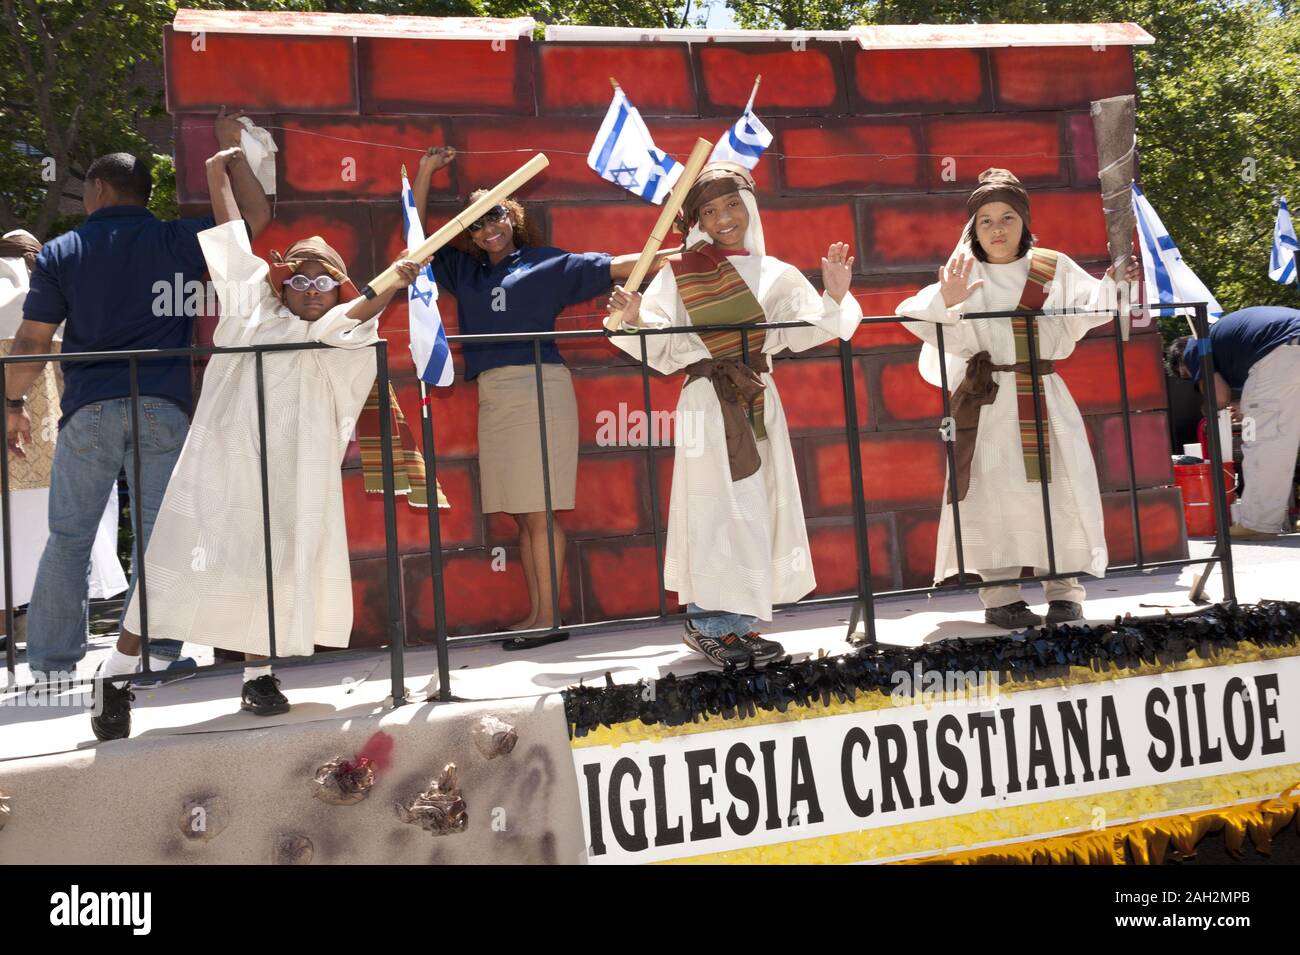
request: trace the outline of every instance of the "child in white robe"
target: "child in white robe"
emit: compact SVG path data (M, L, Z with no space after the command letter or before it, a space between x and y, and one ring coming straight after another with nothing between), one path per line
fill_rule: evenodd
M1077 407L1051 363L1068 357L1090 328L1109 322L1117 290L1111 266L1103 280L1095 279L1064 254L1038 248L1030 231L1029 196L1014 175L1004 169L986 169L967 203L971 218L949 264L939 270L939 280L898 305L897 315L916 320L903 325L925 342L918 362L922 376L933 385L942 385L935 326L943 326L948 389L956 393L982 361L992 365L992 400L978 409L978 427L963 465L961 423L957 434L958 488L961 540L965 570L987 581L1017 579L1025 566L1046 575L1049 565L1036 449L1027 435L1035 432L1031 396L1026 412L1018 401L1017 378L1026 378L1027 353L1019 358L1012 318L963 320L963 313L1018 309L1037 278L1043 310L1074 310L1067 314L1041 317L1034 322L1048 468L1048 483L1056 572L1104 575L1108 559L1099 486L1085 427ZM1044 623L1020 597L1020 586L1013 582L979 589L987 622L1010 630ZM1080 619L1085 592L1075 576L1044 581L1048 624ZM949 487L943 497L934 578L938 583L959 573ZM1140 269L1131 261L1125 279L1135 283Z
M276 656L309 655L315 646L346 647L352 626L351 582L340 467L354 427L375 379L378 317L396 290L411 283L422 264L398 258L399 286L371 300L359 297L337 253L317 236L296 243L270 265L253 254L224 168L240 151L227 148L208 160L208 179L217 226L198 235L222 310L213 343L218 346L320 342L333 348L265 353L262 357ZM248 353L211 356L188 437L159 511L145 557L149 635L242 651L252 661L270 654L257 405L257 356ZM128 607L117 649L95 681L105 700L92 724L99 739L129 736L129 686L113 686L108 678L134 672L139 663L140 591ZM269 666L246 667L240 707L259 716L285 712L289 707Z
M852 263L847 244L834 242L821 262L825 292L820 295L797 268L766 254L752 178L743 167L726 161L706 164L683 204L683 230L691 229L681 261L661 269L642 297L617 287L609 304L629 327L697 326L701 332L645 336L648 365L663 374L688 371L676 410L675 454L664 565L664 587L675 591L693 616L686 621L684 642L718 667L761 667L785 654L779 643L761 638L752 628L757 620L771 621L773 605L797 601L817 587L785 416L770 369L772 356L783 350L804 351L838 337L851 339L863 314L849 291ZM707 325L796 322L809 326L749 332L750 370L740 359L740 332L707 332ZM641 356L641 341L635 336L613 336L610 341L636 358ZM762 398L752 421L744 419L749 396ZM728 450L744 444L738 460ZM727 399L739 390L741 401Z

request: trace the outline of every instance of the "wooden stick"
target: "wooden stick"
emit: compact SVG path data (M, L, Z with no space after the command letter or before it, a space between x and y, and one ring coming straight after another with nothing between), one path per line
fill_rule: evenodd
M623 286L628 291L635 292L644 280L657 252L661 247L681 206L712 151L713 143L699 137L696 142L681 174L664 205L660 215L647 240L631 274ZM606 329L617 332L622 325L620 310L608 315L604 322Z
M516 191L550 164L545 154L538 153L522 166L428 237L418 248L409 251L406 257L418 261L425 259L452 240L459 233L468 229L469 224ZM368 299L385 293L395 286L398 278L395 266L390 265L386 270L372 280L360 291Z

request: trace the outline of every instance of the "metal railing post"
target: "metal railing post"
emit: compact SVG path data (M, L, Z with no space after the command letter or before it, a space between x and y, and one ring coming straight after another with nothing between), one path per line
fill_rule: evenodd
M1049 478L1046 453L1044 447L1044 429L1043 412L1045 403L1041 399L1041 383L1039 378L1035 323L1040 312L1036 311L1026 317L1027 345L1029 359L1039 471L1040 484L1044 514L1049 574L1054 578L1057 573L1053 531L1050 507Z
M839 346L842 384L845 406L845 431L849 464L854 526L854 534L858 568L858 601L850 618L849 635L850 640L856 630L857 607L861 606L866 629L865 644L877 643L873 588L871 576L868 529L866 523L866 509L860 444L861 440L857 409L853 354L850 343L841 339Z
M431 571L430 584L434 607L436 653L439 676L439 702L452 701L445 606L445 593L436 469L435 437L431 414L432 394L428 393L425 383L421 380L420 389L422 417L423 457L424 461Z
M1142 567L1145 562L1141 530L1140 511L1136 478L1135 456L1133 444L1129 401L1126 378L1126 356L1120 328L1120 315L1116 309L1114 321L1114 337L1121 405L1121 415L1126 453L1127 473L1129 485L1130 515L1135 545L1135 560L1138 567Z
M951 499L950 506L953 522L954 539L958 569L958 583L964 585L966 581L966 574L958 497L958 479L955 456L956 422L952 415L943 326L936 323L936 343L939 355L939 362L943 411L944 419L940 427L952 426L952 436L944 438L948 468L948 481Z
M146 548L144 539L142 471L140 448L140 396L138 374L138 355L132 354L129 358L129 378L131 405L133 470L133 485L131 499L134 535L134 565L133 570L136 581L135 595L139 601L140 613L141 673L151 673L145 555Z
M8 439L6 434L0 453L0 524L3 528L3 584L5 596L4 618L6 638L5 647L6 668L10 676L11 686L15 681L17 636L16 631L16 616L14 611L12 561L12 528L10 508L10 487ZM6 395L6 363L0 363L0 395Z
M1236 603L1235 583L1229 526L1230 514L1226 499L1222 449L1220 441L1214 364L1211 347L1206 347L1201 355L1201 380L1207 427L1207 439L1211 459L1213 496L1216 521L1216 544L1221 560L1225 602ZM1194 305L1197 337L1210 344L1207 302Z
M561 608L559 594L559 581L554 534L555 520L553 506L551 482L549 472L549 454L541 348L541 338L534 338L534 360L538 402L539 428L544 497L546 513L548 556L551 573L552 632L562 629Z
M257 420L259 447L259 463L263 526L264 568L267 603L268 641L269 659L277 659L273 554L270 526L271 516L267 451L263 365L263 352L256 351L255 358Z
M653 422L646 336L640 335L639 340L641 355L641 375L647 426L647 440L646 457L651 509L652 529L656 559L656 591L659 615L664 618L667 614L666 596L663 585L664 545L660 533L660 520L661 516L654 448L654 443L651 439ZM680 438L679 430L682 424L680 420L674 423L674 448Z
M393 707L403 706L407 702L404 675L405 623L401 599L402 585L398 555L393 449L392 444L393 428L386 341L381 339L375 343L379 405L382 478L386 543L386 564L391 691Z

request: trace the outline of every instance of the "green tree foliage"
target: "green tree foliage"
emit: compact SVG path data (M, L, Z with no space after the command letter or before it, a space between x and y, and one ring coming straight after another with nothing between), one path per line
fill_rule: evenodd
M857 24L953 23L1136 22L1155 37L1155 45L1135 48L1141 182L1186 259L1228 310L1259 304L1300 304L1297 286L1281 286L1268 279L1266 265L1278 194L1286 195L1293 207L1300 206L1300 164L1296 155L1300 134L1300 20L1295 4L1232 0L953 0L859 0L845 4L821 0L727 0L739 24L752 28L835 29Z

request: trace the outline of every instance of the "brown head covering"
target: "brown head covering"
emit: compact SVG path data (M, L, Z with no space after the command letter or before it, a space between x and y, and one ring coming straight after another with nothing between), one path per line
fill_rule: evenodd
M980 207L991 202L1003 202L1011 206L1020 216L1023 221L1025 230L1029 229L1030 222L1029 199L1028 194L1016 176L1008 170L999 168L989 168L979 175L979 184L967 200L967 208L969 216L974 216Z
M754 194L756 184L750 172L738 163L722 160L706 163L685 198L676 223L683 236L696 224L700 207L716 198L745 189Z
M319 261L330 276L340 283L340 301L346 301L359 297L360 293L347 275L346 268L341 256L320 236L310 236L291 245L282 256L279 252L272 250L268 279L276 296L283 299L283 282L293 275L305 261Z
M35 260L42 247L42 243L29 233L23 230L16 230L0 239L0 258L24 258L29 274L34 268Z

